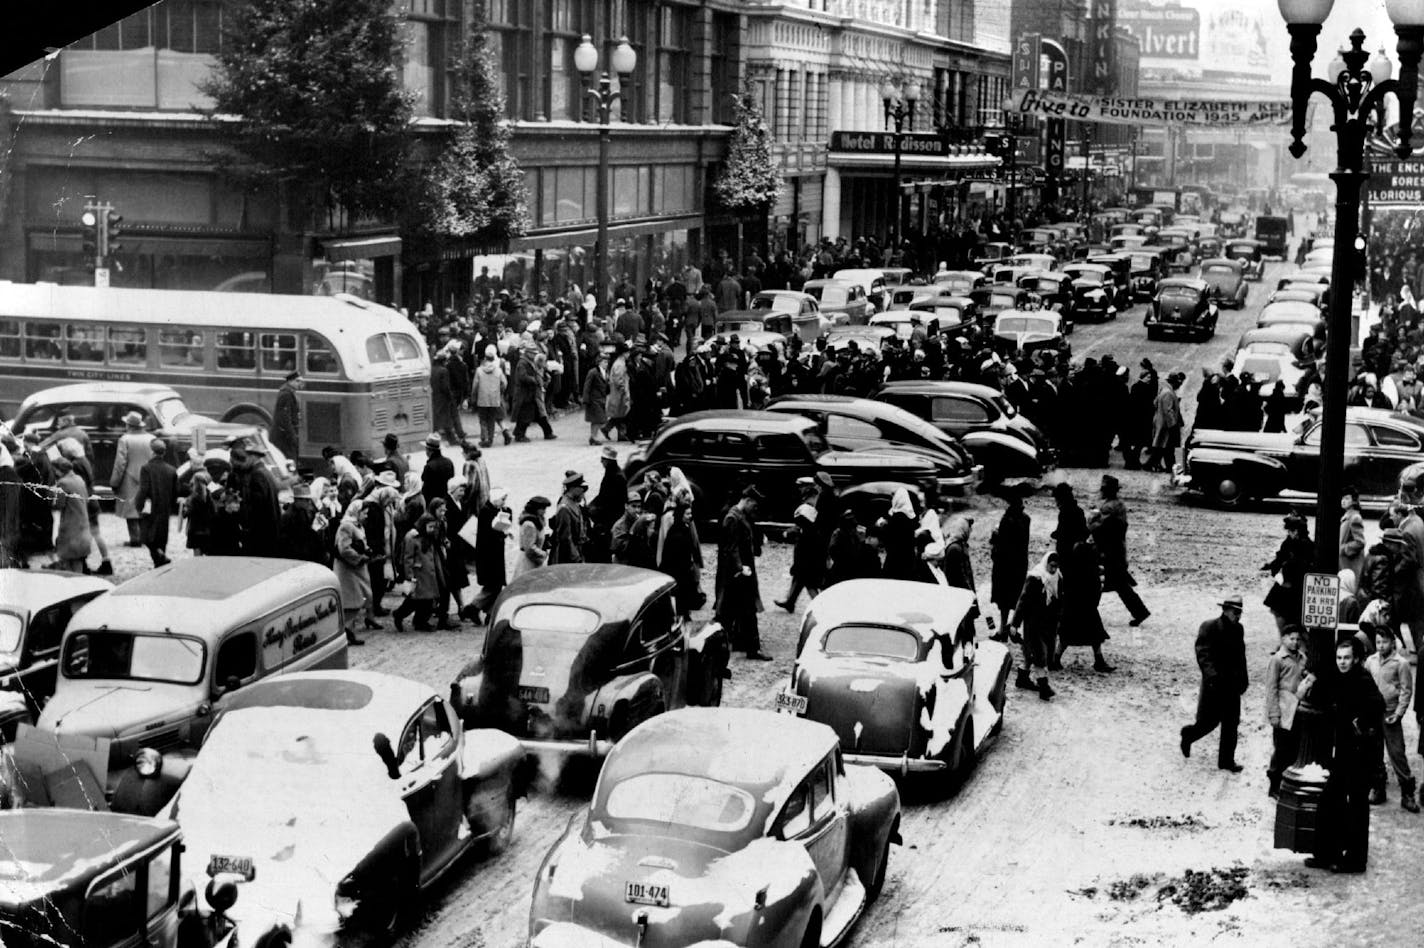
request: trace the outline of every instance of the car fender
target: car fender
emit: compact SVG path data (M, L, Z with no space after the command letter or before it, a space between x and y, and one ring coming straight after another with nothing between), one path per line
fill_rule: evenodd
M849 848L851 863L867 886L874 875L874 869L888 841L898 843L902 840L890 836L899 821L901 808L898 791L892 779L878 768L862 766L846 765L845 770L849 791L848 814Z
M1277 494L1285 486L1288 471L1285 464L1281 460L1244 451L1205 447L1188 450L1187 467L1191 471L1193 486L1206 491L1214 479L1228 472L1238 483L1250 485L1250 493L1266 496ZM1211 476L1203 476L1202 471L1211 472Z
M649 671L640 671L614 677L585 698L585 722L600 719L607 722L606 729L611 738L615 740L622 734L615 733L612 723L621 708L626 715L630 708L647 707L660 700L666 710L668 704L661 680ZM641 718L636 722L630 722L621 730L625 734Z
M704 624L694 632L686 633L689 665L687 704L704 706L710 703L710 693L713 676L720 678L730 678L729 663L731 649L729 636L720 622L713 620ZM700 693L693 693L692 687L694 683L702 689Z
M984 466L986 476L1009 477L1036 477L1041 473L1042 465L1036 447L1016 436L997 431L970 431L962 436L961 441L974 457L976 463Z

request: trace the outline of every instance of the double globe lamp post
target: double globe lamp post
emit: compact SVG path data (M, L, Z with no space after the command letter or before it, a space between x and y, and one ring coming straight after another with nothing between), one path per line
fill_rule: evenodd
M597 102L599 126L598 178L596 192L597 233L595 251L595 283L594 296L599 314L607 314L607 304L609 207L608 209L610 124L612 108L621 98L621 92L614 89L610 72L605 70L594 85L587 87L584 93ZM620 76L620 85L636 70L637 56L626 37L621 37L610 58L613 72ZM599 52L586 33L574 53L574 66L588 81L599 68Z
M1313 77L1311 67L1322 26L1332 9L1335 0L1277 0L1290 35L1292 124L1290 154L1297 159L1306 153L1305 135L1310 98L1320 92L1332 106L1337 148L1336 169L1330 173L1337 189L1331 287L1322 399L1322 430L1316 523L1316 570L1333 576L1338 570L1340 505L1344 459L1344 441L1355 277L1353 263L1358 239L1361 189L1368 176L1363 167L1368 136L1384 131L1386 96L1395 94L1400 118L1396 154L1402 159L1411 155L1411 130L1424 38L1424 0L1386 0L1385 5L1398 37L1399 79L1392 79L1392 68L1382 49L1372 57L1364 48L1365 35L1357 28L1350 36L1350 45L1327 67L1328 80ZM1307 699L1301 700L1296 719L1302 743L1298 766L1328 762L1324 713ZM1322 679L1329 671L1335 645L1333 630L1309 630L1308 669ZM1284 784L1281 807L1288 806ZM1283 819L1278 815L1278 837Z
M921 86L912 80L902 88L887 79L880 88L886 123L893 126L894 146L894 164L893 168L894 188L894 215L891 228L891 250L898 250L903 216L903 202L901 172L902 143L906 121L913 125L915 109L921 94Z

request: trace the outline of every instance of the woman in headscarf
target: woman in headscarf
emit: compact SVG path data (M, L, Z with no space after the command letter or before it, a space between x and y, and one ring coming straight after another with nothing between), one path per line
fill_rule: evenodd
M66 437L60 440L57 445L62 456L70 460L74 466L74 470L84 481L89 492L89 498L87 506L91 536L101 556L101 564L95 575L114 575L108 547L102 536L99 523L100 505L94 490L92 464L84 451L83 446L78 439Z
M512 575L517 577L530 570L542 566L548 559L547 542L551 532L547 524L546 513L551 501L544 496L535 496L528 500L519 517L518 553Z
M1065 589L1061 631L1055 654L1049 664L1050 670L1061 670L1061 657L1068 647L1091 647L1094 658L1093 669L1101 673L1109 673L1115 670L1104 658L1101 647L1108 637L1098 609L1103 590L1100 555L1092 531L1102 517L1095 510L1088 520L1089 534L1077 542L1071 553L1072 568L1069 572Z
M909 492L904 488L898 488L893 495L890 510L880 530L885 551L885 559L882 571L884 578L917 581L924 579L928 573L921 559L916 537L919 525Z
M1016 489L1008 493L1008 507L990 537L991 559L991 602L998 607L1001 627L1007 629L1008 616L1018 602L1027 572L1031 519L1024 509L1024 490Z
M1059 593L1060 576L1058 554L1051 550L1046 552L1035 567L1026 573L1017 602L1006 627L1022 631L1023 665L1017 675L1016 686L1028 690L1036 690L1042 700L1050 700L1055 693L1048 683L1049 659L1053 654L1062 606Z
M695 497L690 483L679 467L671 467L669 471L667 500L664 504L663 511L659 518L655 552L655 562L661 563L663 556L663 548L667 534L679 519L677 509L680 504L689 507L693 506ZM701 564L700 551L700 539L694 518L691 522L692 542L697 545L699 566Z
M1305 573L1310 569L1314 554L1314 547L1310 540L1306 519L1298 512L1292 511L1283 519L1286 535L1274 559L1263 566L1263 570L1275 574L1277 578L1263 603L1271 610L1279 628L1291 624L1299 624L1301 619L1302 593Z
M84 572L87 558L91 551L91 538L87 509L88 491L69 458L60 457L53 461L53 469L58 477L53 489L52 506L60 512L55 551L58 568L80 573ZM9 452L1 445L0 450L6 458Z
M440 597L441 587L437 563L440 526L434 517L424 514L402 539L403 556L411 583L410 590L393 612L393 625L396 632L404 632L404 619L414 614L413 629L424 632L432 631L429 621Z
M181 508L180 527L186 524L187 546L195 556L208 555L212 540L217 503L213 493L211 476L204 469L194 473L190 482L190 491ZM305 495L305 505L310 508L310 493L306 486L299 484ZM295 487L293 505L297 502L297 492Z
M477 624L487 622L493 604L507 582L506 549L513 526L512 513L507 506L508 490L502 487L492 487L486 504L476 513L477 537L474 555L476 579L482 590L467 608L464 617Z
M380 629L372 614L371 591L367 565L372 558L368 551L362 523L364 501L352 499L337 528L333 546L333 569L339 582L343 609L343 622L348 642L353 645L361 645L365 642L356 635L354 627L357 616L363 615L365 629Z
M1354 623L1358 622L1362 607L1357 597L1358 584L1355 572L1349 568L1339 570L1338 574L1340 583L1338 623Z
M972 532L973 520L967 516L956 514L949 520L945 534L943 570L947 585L968 590L975 594L976 602L971 612L971 617L978 617L977 591L969 555L968 544Z
M451 563L457 559L452 553L450 539L453 535L450 525L450 518L455 507L440 496L429 501L427 515L434 519L438 527L434 541L434 548L436 575L439 589L435 613L438 628L445 631L455 627L450 618L452 598L454 602L457 618L461 606L457 589L468 585L468 578L464 573L463 560L459 561L460 586L456 587L452 584L455 577L455 568Z
M684 620L690 620L692 612L702 607L706 598L700 589L700 579L703 562L693 518L692 497L690 491L674 491L664 518L670 522L660 534L657 546L657 567L676 580L675 598L678 610Z

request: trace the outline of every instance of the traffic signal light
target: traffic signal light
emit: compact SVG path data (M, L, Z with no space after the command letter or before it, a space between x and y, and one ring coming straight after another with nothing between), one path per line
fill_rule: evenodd
M123 217L110 207L105 207L101 213L104 234L103 247L103 256L107 258L117 254L122 248L122 244L119 239Z
M85 205L81 218L81 223L83 227L83 242L82 251L86 259L86 265L91 268L95 266L97 260L101 255L101 235L103 231L101 227L101 213L99 207L91 203Z

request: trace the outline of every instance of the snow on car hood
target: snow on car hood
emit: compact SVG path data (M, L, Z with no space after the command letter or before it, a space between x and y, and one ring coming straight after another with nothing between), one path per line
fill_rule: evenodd
M391 780L371 745L371 734L364 734L348 712L286 708L252 708L228 713L215 725L169 811L183 828L187 850L183 863L200 893L206 883L205 871L213 854L253 858L257 878L240 885L238 901L228 915L260 933L260 922L275 919L291 924L300 909L303 920L315 923L332 911L335 886L393 829L409 819L395 780Z

